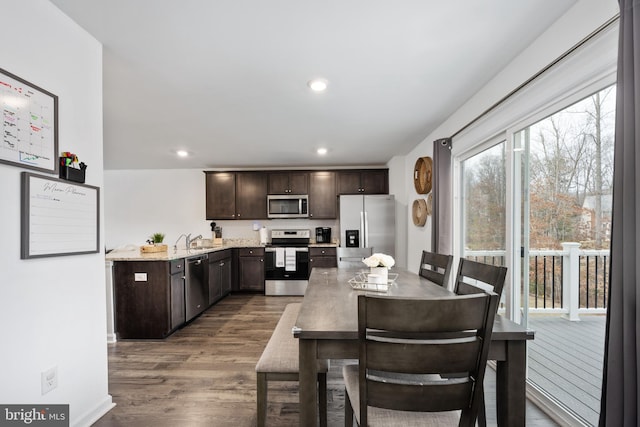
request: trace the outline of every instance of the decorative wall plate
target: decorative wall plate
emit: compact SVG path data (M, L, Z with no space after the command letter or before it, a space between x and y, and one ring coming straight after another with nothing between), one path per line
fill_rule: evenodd
M418 194L427 194L431 191L432 187L432 161L431 157L420 157L416 162L414 169L414 185L416 190Z
M412 216L414 225L421 227L425 225L428 214L427 211L427 204L425 199L417 199L413 201L412 212Z

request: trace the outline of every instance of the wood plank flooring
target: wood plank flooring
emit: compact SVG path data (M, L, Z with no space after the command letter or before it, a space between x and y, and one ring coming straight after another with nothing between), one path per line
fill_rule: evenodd
M208 310L190 324L164 340L152 341L122 341L109 345L109 392L117 406L95 423L96 427L165 426L216 426L251 427L256 425L256 383L255 366L286 304L299 301L302 297L270 297L252 294L246 295L240 294L229 296ZM272 382L269 387L267 426L298 426L298 385L293 382ZM332 361L328 379L328 426L344 426L344 389L341 373L342 361ZM488 368L486 387L489 425L495 425L495 374ZM527 404L527 426L556 426L534 406Z

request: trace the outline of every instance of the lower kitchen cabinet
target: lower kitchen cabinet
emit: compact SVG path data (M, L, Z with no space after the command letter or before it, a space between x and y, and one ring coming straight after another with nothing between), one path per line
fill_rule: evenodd
M254 248L240 248L238 251L238 289L242 291L264 291L264 260L265 250L261 247L256 247Z
M170 284L171 302L170 306L171 320L171 330L175 330L185 323L186 318L185 307L185 281L184 262L183 258L178 260L173 260L169 262L170 268Z
M127 339L164 338L183 324L185 320L184 277L184 259L169 261L114 261L114 285L116 334L119 339Z
M209 256L209 304L212 304L218 301L231 292L232 278L232 252L230 249L212 253Z
M309 264L310 272L314 267L321 268L333 268L337 267L337 251L335 247L309 247Z

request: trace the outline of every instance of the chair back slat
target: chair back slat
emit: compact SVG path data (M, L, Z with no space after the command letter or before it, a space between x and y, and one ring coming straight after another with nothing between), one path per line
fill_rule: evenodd
M481 340L476 337L472 337L465 340L448 339L444 340L430 340L430 345L412 345L400 346L395 343L368 341L368 367L373 370L388 371L411 374L428 374L455 373L473 370L482 344Z
M473 293L473 288L468 286L473 286L491 290L500 297L502 293L506 278L507 268L502 266L496 266L466 259L461 259L459 265L454 288L455 293L461 295Z
M369 405L382 408L406 411L435 412L457 410L469 404L468 397L473 386L473 382L465 382L451 383L446 385L438 384L431 385L427 384L423 385L397 384L388 382L368 381L367 386L369 397Z
M442 297L427 299L385 297L381 299L372 298L367 305L367 323L369 328L398 332L433 332L462 331L466 329L476 329L483 324L485 314L484 303L469 303L469 300L483 299L483 294L455 297ZM395 300L393 304L388 303L389 300Z
M451 270L453 260L453 256L434 253L426 251L423 251L422 253L419 271L419 275L441 286L447 286Z

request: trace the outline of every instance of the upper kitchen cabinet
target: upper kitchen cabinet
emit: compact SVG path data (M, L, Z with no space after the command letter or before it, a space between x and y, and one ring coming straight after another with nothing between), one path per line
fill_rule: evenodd
M206 218L211 220L218 219L266 219L267 174L263 172L205 172L206 176Z
M332 219L337 218L337 204L336 181L336 173L331 171L315 171L309 173L309 179L310 183L309 190L309 215L311 219Z
M267 219L267 207L266 203L267 197L267 175L263 172L236 172L236 219Z
M388 194L388 169L370 169L366 170L344 170L338 172L338 194Z
M206 176L206 219L236 219L236 173L232 172L205 172Z
M268 194L281 194L304 195L309 193L309 174L305 172L290 171L292 172L268 172Z

